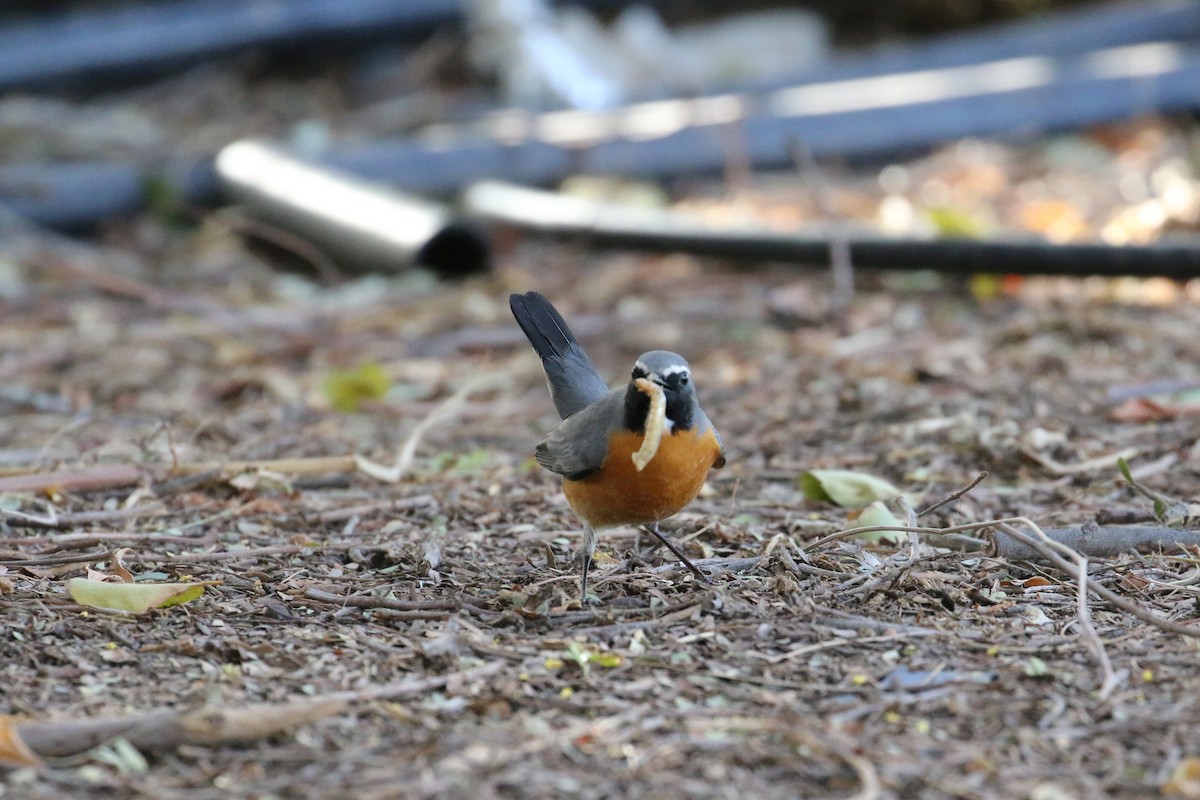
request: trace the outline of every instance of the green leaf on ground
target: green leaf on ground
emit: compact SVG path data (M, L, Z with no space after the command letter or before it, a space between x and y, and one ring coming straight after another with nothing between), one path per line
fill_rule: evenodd
M877 500L869 504L853 521L854 527L872 527L876 526L899 527L904 524L890 511L882 501ZM876 545L882 541L898 542L902 534L897 531L877 531L858 534L853 538L857 541Z
M324 385L324 393L331 407L338 411L349 413L357 411L365 400L382 399L389 391L391 382L382 367L377 362L367 361L352 369L335 371L327 376Z
M189 602L201 596L204 590L203 584L189 583L159 584L137 583L117 583L80 578L75 578L68 582L69 595L79 604L95 608L141 614L153 608L163 608Z
M845 470L810 470L801 475L800 488L808 499L830 502L846 508L862 508L877 500L889 500L900 495L901 491L885 480L868 474Z

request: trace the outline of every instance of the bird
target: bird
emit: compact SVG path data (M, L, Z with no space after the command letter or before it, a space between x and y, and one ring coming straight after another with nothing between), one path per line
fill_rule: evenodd
M541 360L551 397L562 422L537 444L534 455L538 464L562 477L565 498L583 527L581 604L589 604L588 577L597 544L597 530L622 525L640 526L659 540L704 584L709 580L659 528L659 523L679 512L699 494L711 470L725 467L726 457L722 439L698 401L688 362L679 354L663 350L646 351L635 361L628 384L610 389L557 309L539 292L509 295L511 312Z

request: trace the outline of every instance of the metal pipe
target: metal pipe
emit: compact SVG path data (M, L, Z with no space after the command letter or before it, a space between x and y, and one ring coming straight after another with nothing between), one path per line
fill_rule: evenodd
M258 140L243 140L229 145L218 154L215 164L219 184L248 214L312 242L349 272L397 272L414 264L426 265L443 274L463 274L487 268L488 244L480 232L472 226L456 219L446 207L299 158L276 145Z

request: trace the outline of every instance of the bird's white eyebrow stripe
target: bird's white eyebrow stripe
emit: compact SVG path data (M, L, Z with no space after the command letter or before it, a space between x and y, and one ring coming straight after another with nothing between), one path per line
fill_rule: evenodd
M686 365L672 365L660 370L651 370L640 360L635 363L634 367L648 374L654 374L664 378L677 374L690 374L690 368Z

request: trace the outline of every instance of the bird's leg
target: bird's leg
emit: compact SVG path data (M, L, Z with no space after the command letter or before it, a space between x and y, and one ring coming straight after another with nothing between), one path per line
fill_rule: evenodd
M581 585L581 605L587 606L588 602L587 586L589 574L597 544L597 536L593 527L585 523L584 528L584 539L582 551L582 557L583 563Z
M707 585L712 583L707 576L689 560L679 548L659 530L658 523L653 523L642 527L647 531L657 538L677 559L693 573L700 582Z

